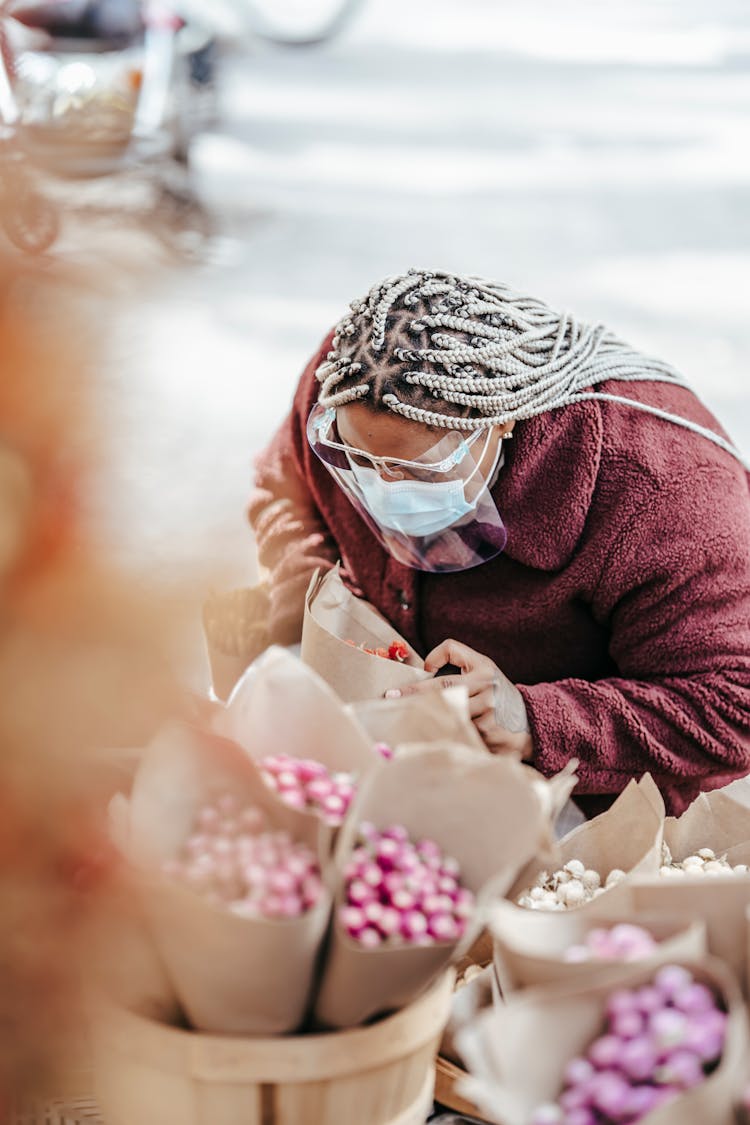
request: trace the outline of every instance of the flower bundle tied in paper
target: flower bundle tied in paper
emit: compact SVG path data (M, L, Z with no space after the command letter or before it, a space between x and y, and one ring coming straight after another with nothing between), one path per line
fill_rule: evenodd
M729 963L746 989L748 983L745 916L750 904L750 809L733 799L727 791L718 790L700 795L679 818L666 818L664 826L664 845L659 869L654 872L640 872L632 887L632 904L634 909L651 912L661 910L671 913L688 913L703 920L706 926L709 952Z
M584 988L556 984L516 993L505 1003L481 1013L457 1035L457 1046L471 1074L459 1088L480 1107L483 1116L499 1125L549 1125L570 1120L597 1122L606 1125L620 1121L641 1122L651 1125L683 1125L687 1122L734 1125L735 1104L746 1078L747 1022L736 981L723 962L708 958L698 961L677 961L658 967L631 967L609 982Z
M520 911L507 901L499 901L490 908L488 926L493 939L495 971L504 996L519 989L554 983L588 986L605 982L620 973L625 962L637 961L645 966L654 966L676 959L700 959L706 952L705 926L702 921L689 915L673 916L663 913L635 914L628 910L593 917L585 911L546 912L542 911Z
M518 878L508 894L508 899L520 909L549 910L555 911L573 909L591 914L627 908L630 901L630 887L638 876L655 874L660 863L664 818L664 803L650 775L646 774L638 781L632 780L608 810L564 836L551 853L531 862Z
M285 648L272 647L241 678L225 707L217 709L214 728L243 747L279 801L297 809L305 815L319 818L332 827L337 827L343 820L361 779L380 759L369 735L322 678Z
M334 917L320 989L315 1002L315 1018L322 1024L335 1027L351 1026L410 1002L472 939L480 929L485 893L503 893L544 836L546 824L540 801L522 767L514 761L477 753L462 746L434 744L424 748L410 746L367 776L336 843L331 883L334 894Z
M337 567L320 576L317 571L311 581L306 597L302 641L302 659L330 684L342 700L349 702L382 697L388 689L405 687L427 677L422 660L412 647L371 604L354 596L346 587Z
M320 842L321 822L280 803L262 780L253 762L237 745L177 722L163 729L147 750L137 771L124 819L123 844L137 877L145 914L161 961L182 1008L192 1026L202 1031L269 1035L294 1030L303 1021L311 991L316 962L329 917L330 899L320 876L320 864L328 845Z
M460 685L439 692L408 695L394 699L371 699L347 705L347 709L375 743L386 745L395 751L399 747L414 744L426 745L432 742L452 742L486 754L487 749L470 716L468 694Z

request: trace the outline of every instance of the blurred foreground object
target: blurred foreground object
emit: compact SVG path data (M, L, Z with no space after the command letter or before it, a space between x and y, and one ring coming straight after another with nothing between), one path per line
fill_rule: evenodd
M139 744L167 714L181 711L181 696L171 677L180 616L162 591L150 590L118 573L85 526L86 489L97 472L96 441L99 426L90 407L95 350L82 286L76 298L66 280L23 262L23 273L0 252L0 340L4 367L0 391L0 749L0 1121L22 1097L56 1090L80 1031L79 984L117 872L99 809L113 785L102 748Z
M79 183L124 176L152 180L158 195L149 215L157 234L163 220L192 221L199 234L207 234L207 219L189 187L187 164L192 135L201 125L198 101L213 80L209 64L213 42L211 29L186 22L173 8L134 0L62 0L52 4L0 2L0 140L3 156L0 186L6 205L5 229L14 244L30 252L41 252L56 242L61 209L80 211L79 202L52 201L64 194L65 180ZM110 212L119 209L109 199Z

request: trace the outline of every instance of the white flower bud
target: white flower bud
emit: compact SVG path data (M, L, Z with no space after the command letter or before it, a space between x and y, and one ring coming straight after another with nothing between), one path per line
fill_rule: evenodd
M605 884L606 888L609 888L619 884L627 877L625 871L614 867L609 873L606 878Z
M701 859L708 860L712 860L716 858L715 853L712 849L708 848L700 848L696 853Z
M558 899L566 906L574 906L581 905L587 898L583 883L578 879L572 879L558 891Z
M585 873L585 865L579 860L573 859L564 864L564 870L570 873L570 875L576 878L580 878Z
M534 900L542 900L546 893L543 887L536 886L532 887L528 893L528 897Z
M601 879L599 873L592 869L585 869L582 879L583 884L587 889L592 890L600 887L601 883Z
M684 873L681 868L671 866L667 865L663 865L659 870L659 876L670 878L677 877L681 877Z
M690 855L682 860L682 866L685 870L691 867L701 867L704 865L704 861L699 855Z

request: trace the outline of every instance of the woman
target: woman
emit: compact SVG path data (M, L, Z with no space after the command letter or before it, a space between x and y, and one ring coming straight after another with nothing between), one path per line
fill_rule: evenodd
M452 664L469 690L475 724L493 752L518 752L547 776L579 759L577 797L611 797L649 770L676 815L703 789L717 788L750 771L750 509L747 469L715 420L670 366L635 352L603 327L588 327L500 284L438 272L413 271L375 286L344 318L302 375L291 412L257 466L257 488L249 509L262 562L271 571L271 638L283 644L299 641L305 588L312 570L341 560L354 591L372 602L422 654L432 673ZM413 690L436 691L451 678L441 676ZM604 802L581 802L591 813Z

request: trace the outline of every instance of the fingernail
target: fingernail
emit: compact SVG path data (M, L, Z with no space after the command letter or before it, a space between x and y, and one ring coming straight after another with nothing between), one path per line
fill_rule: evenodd
M390 689L385 692L384 698L391 699L400 698L402 693L399 689Z

